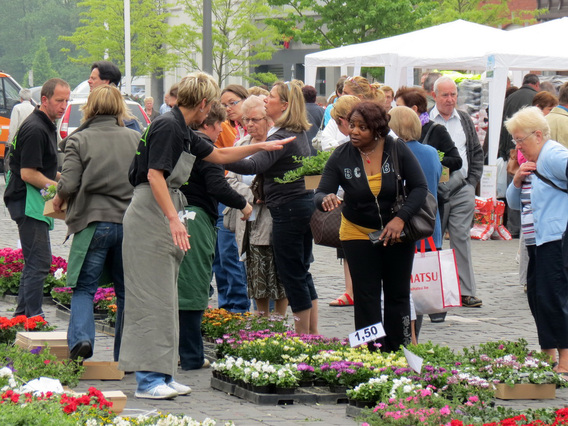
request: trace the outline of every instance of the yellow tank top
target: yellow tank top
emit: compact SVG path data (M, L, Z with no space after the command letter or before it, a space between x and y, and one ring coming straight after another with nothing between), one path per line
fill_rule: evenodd
M340 241L357 240L369 240L368 234L377 230L360 226L353 223L348 220L342 215L340 230ZM371 191L376 198L379 193L382 185L382 173L377 174L368 177L368 181Z

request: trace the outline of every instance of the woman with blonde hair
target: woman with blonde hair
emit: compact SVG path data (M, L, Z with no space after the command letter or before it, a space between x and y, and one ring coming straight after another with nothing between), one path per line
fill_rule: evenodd
M265 100L266 115L274 121L274 126L268 133L268 140L279 139L292 136L297 138L278 152L258 153L245 160L227 166L228 170L241 174L257 174L257 178L263 179L264 200L271 214L273 222L273 247L278 275L284 286L289 303L294 315L296 332L300 334L318 334L318 316L317 293L309 270L312 254L312 235L310 227L310 221L314 208L312 191L306 190L303 178L287 184L279 184L273 179L282 177L286 172L300 167L293 157L310 155L310 146L306 136L306 131L310 126L307 120L303 94L300 86L294 83L276 82Z
M60 147L65 153L61 177L54 200L54 206L58 211L64 201L69 202L65 220L68 227L68 235L74 234L70 253L67 284L74 289L71 305L71 314L68 332L68 343L72 359L92 357L95 338L95 325L93 313L93 301L105 264L110 266L108 277L113 284L117 298L117 317L115 328L114 359L118 360L120 347L124 304L124 282L122 258L123 217L132 196L132 189L128 180L128 170L140 137L138 132L124 127L124 119L127 114L127 108L119 90L115 86L105 85L96 88L90 93L87 102L83 107L84 121L78 129L60 143Z
M253 205L253 214L254 220L242 221L235 217L233 223L229 225L234 229L240 254L246 253L245 260L249 298L256 300L257 314L269 317L269 300L275 300L275 313L285 316L288 303L283 285L277 273L272 242L272 218L269 210L263 200L255 197L250 187L254 179L254 175L242 175L232 172L228 172L227 179L232 188L245 197L247 201ZM236 146L253 144L266 139L267 134L273 123L266 113L264 101L265 96L251 96L243 102L243 122L247 128L248 135L236 142Z
M170 111L158 117L147 129L141 139L129 172L129 180L134 188L132 201L124 216L124 232L123 253L126 297L123 338L118 369L125 371L135 371L138 385L135 394L137 398L168 399L191 393L191 389L174 381L173 377L178 367L179 324L177 282L180 263L190 246L183 210L186 200L178 188L188 181L195 157L218 164L230 163L262 150L280 150L287 141L267 142L244 147L217 149L200 138L188 125L199 126L206 118L211 108L212 102L219 99L220 91L214 79L206 73L196 72L184 77L179 84L177 103Z

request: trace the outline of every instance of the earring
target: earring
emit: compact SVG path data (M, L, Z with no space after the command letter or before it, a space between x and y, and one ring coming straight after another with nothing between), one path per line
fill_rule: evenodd
M378 140L378 137L375 137L374 140Z
M200 109L200 112L203 112L204 110L205 109Z

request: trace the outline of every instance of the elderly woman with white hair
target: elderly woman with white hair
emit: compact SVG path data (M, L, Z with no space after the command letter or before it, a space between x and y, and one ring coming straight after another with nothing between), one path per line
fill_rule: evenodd
M245 254L245 260L248 290L248 296L256 301L257 313L264 316L269 316L269 300L274 300L274 309L277 314L284 316L288 305L288 300L282 283L277 273L272 242L272 217L264 201L250 189L256 175L244 175L228 172L227 179L232 188L245 197L249 203L253 204L253 217L248 221L241 221L235 215L229 229L234 229L240 255ZM234 146L245 146L266 140L269 129L273 126L273 120L267 116L264 102L265 96L256 96L252 95L245 100L242 105L242 122L246 127L248 135L236 142Z
M550 130L542 111L536 107L528 107L520 110L504 123L517 148L528 161L520 166L507 190L507 201L512 208L521 209L529 196L533 215L523 215L522 229L533 224L534 228L535 245L527 246L529 257L527 280L527 293L529 305L536 324L539 341L542 351L549 355L558 373L568 376L568 276L562 262L562 235L566 228L568 216L568 198L566 194L568 183L566 172L568 161L568 149L557 142L550 139ZM527 195L523 182L531 175L532 189Z

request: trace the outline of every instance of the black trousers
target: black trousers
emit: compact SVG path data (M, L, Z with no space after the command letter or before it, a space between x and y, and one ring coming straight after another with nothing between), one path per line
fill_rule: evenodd
M539 342L542 349L568 349L568 277L562 261L562 242L559 240L546 243L539 246L528 246L529 260L527 279L527 295L530 308L536 323Z
M381 244L373 245L369 240L353 240L341 242L343 247L353 281L355 328L359 329L382 321L386 336L378 341L381 345L380 351L391 352L398 350L401 344L405 346L411 343L410 322L410 280L415 248L414 243L399 243L385 247ZM384 319L381 310L381 289L384 295Z

